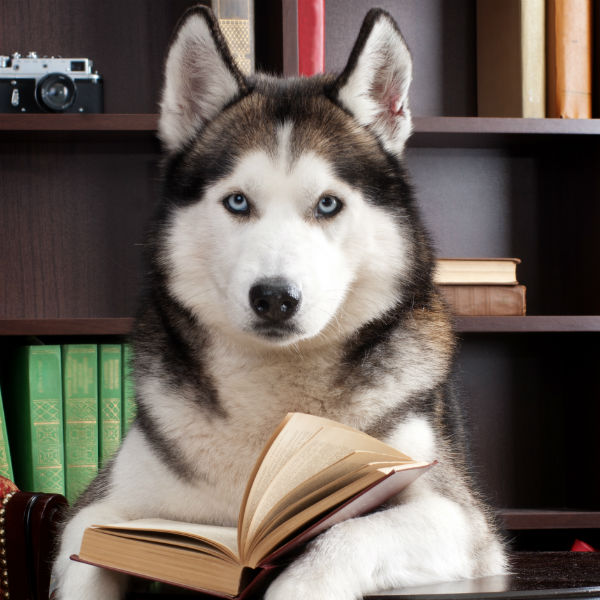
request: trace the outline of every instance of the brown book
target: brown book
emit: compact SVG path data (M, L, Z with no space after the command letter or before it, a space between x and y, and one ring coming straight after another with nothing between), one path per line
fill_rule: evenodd
M477 0L477 69L478 115L484 117L518 117L541 118L546 117L545 62L545 0Z
M460 316L524 316L526 312L526 287L521 285L442 285L439 288L454 314Z
M278 565L284 556L330 526L373 509L400 491L433 464L416 460L364 433L324 418L292 412L281 423L263 450L247 483L237 527L184 523L159 519L145 519L113 524L93 526L85 530L79 554L72 559L114 570L226 597L244 595Z
M436 262L436 269L434 275L435 283L439 285L462 285L475 284L498 285L514 285L518 283L516 275L516 268L521 261L517 258L438 258Z
M547 116L559 118L591 118L592 114L592 0L548 0L547 5Z

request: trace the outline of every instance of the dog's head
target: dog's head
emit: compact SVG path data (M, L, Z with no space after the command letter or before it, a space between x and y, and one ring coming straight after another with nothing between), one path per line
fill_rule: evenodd
M428 276L430 255L399 160L412 127L407 101L412 67L410 53L394 21L384 11L369 11L344 71L337 77L322 76L289 80L260 76L247 80L236 67L211 12L198 6L186 13L175 33L166 64L159 133L167 153L162 232L158 239L157 259L171 294L201 322L228 335L280 346L308 339L348 334L410 299L410 289L417 277Z

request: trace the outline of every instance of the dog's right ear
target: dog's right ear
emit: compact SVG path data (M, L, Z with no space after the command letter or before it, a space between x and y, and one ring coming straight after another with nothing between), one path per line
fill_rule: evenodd
M211 10L201 6L197 6L188 10L181 19L174 33L165 66L165 77L158 128L159 137L168 151L178 150L193 137L200 127L213 118L232 100L247 90L245 79L237 67L225 42L217 21Z

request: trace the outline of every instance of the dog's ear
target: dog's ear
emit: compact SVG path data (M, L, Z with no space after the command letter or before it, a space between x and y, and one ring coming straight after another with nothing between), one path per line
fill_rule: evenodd
M158 129L159 136L168 151L174 151L190 140L202 125L213 118L233 99L246 91L246 81L236 65L229 51L212 11L202 6L197 6L188 10L181 19L174 33L165 66L165 78Z
M386 12L380 9L372 9L366 16L346 67L336 81L332 89L334 98L353 114L360 123L375 132L386 149L396 155L400 155L412 130L412 122L408 104L408 92L412 76L412 59L407 46L393 18Z

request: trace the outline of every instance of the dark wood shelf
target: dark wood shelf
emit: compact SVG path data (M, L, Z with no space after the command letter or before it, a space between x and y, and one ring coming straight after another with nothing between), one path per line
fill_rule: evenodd
M544 119L449 117L414 117L414 132L409 145L420 147L443 147L447 146L470 147L490 147L545 139L549 136L562 136L592 137L600 135L600 119ZM0 131L3 136L43 139L67 136L94 139L105 137L155 138L158 119L158 114L0 114Z
M600 529L600 511L549 510L537 509L499 509L498 515L506 530L527 530L580 529Z
M534 315L532 316L508 316L504 317L498 316L455 317L456 330L460 333L532 333L537 332L541 333L580 332L600 332L600 316L592 315L544 316Z
M515 317L480 316L482 317L455 317L455 328L460 333L557 333L580 332L600 332L600 316L537 316ZM119 318L68 318L46 319L0 319L0 335L13 336L36 335L128 335L133 325L133 318L123 317Z

